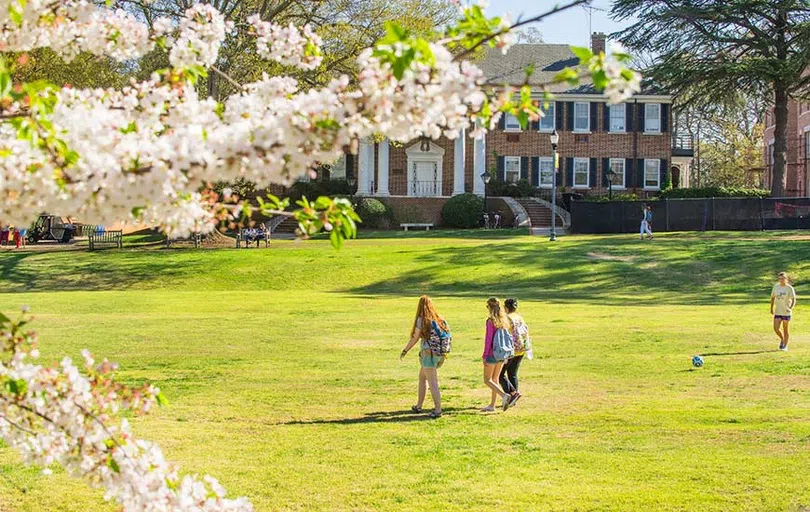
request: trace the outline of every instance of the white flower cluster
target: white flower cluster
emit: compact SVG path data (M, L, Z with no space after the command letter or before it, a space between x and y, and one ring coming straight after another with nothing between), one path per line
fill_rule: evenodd
M217 9L210 5L201 3L193 6L185 12L185 17L180 21L179 34L176 40L172 42L169 56L170 62L175 68L182 68L196 65L208 67L214 64L218 56L219 50L227 34L233 30L233 23L226 21L224 17ZM160 28L165 31L165 26Z
M300 29L292 24L285 27L280 25L263 21L256 14L246 20L252 27L256 37L256 46L258 55L265 60L272 60L285 65L293 66L308 70L317 68L323 62L320 54L321 38L314 32L308 24Z
M641 92L641 74L625 68L616 56L627 56L627 50L619 42L611 42L611 50L605 59L603 67L605 73L609 81L605 88L604 93L607 98L607 104L618 104ZM630 75L629 79L621 74L625 73Z
M98 9L90 2L83 0L0 0L0 51L16 52L27 51L37 48L48 47L68 61L82 51L101 56L108 56L121 61L141 56L154 48L147 26L130 14L120 10Z
M105 499L117 501L125 512L249 512L254 509L246 498L226 499L223 487L214 478L187 476L181 478L166 460L157 445L133 437L126 419L116 420L116 413L124 409L136 412L146 412L153 406L159 391L150 385L135 389L122 386L114 382L112 375L115 366L105 361L97 365L90 354L85 351L85 372L81 371L68 357L57 367L36 364L38 354L31 334L12 333L5 325L1 333L5 346L0 371L4 391L0 404L0 437L23 455L25 462L46 467L43 473L50 473L48 466L56 463L64 467L70 475L84 478L95 486L105 488Z

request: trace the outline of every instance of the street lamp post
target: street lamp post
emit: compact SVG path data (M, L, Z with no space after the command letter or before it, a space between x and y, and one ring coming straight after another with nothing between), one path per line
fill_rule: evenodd
M486 171L480 175L481 178L484 184L484 205L485 215L487 212L487 191L488 185L491 179L491 175L487 172Z
M612 200L612 183L615 178L618 174L610 168L606 174L606 177L609 183L609 200Z
M556 241L556 204L557 186L558 158L557 151L559 139L559 136L556 130L550 136L553 152L553 161L552 184L552 210L551 214L552 218L552 223L549 241Z

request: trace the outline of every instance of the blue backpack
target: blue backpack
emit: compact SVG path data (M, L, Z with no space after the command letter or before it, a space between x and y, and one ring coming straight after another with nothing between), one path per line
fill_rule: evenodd
M493 350L493 355L496 360L504 360L514 356L514 343L512 335L508 329L496 329L493 338L492 346Z

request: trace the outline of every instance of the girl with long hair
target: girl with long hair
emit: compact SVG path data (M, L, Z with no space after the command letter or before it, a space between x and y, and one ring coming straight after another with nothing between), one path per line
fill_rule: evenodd
M511 395L510 402L510 406L514 406L521 395L518 388L519 387L518 372L522 361L527 354L531 359L531 348L528 328L522 316L517 312L518 302L516 298L509 298L504 301L505 310L512 325L512 331L515 347L515 351L514 356L505 363L500 373L500 384L503 390Z
M420 352L420 368L418 384L418 403L411 408L415 412L420 413L426 396L426 390L429 385L434 408L430 414L430 418L438 418L442 415L441 400L437 370L444 362L446 356L436 355L431 351L428 341L434 328L434 324L443 330L447 331L447 324L443 317L438 313L432 300L426 295L422 295L419 300L413 325L411 338L401 353L401 360L421 339Z
M497 359L493 350L493 341L496 331L500 329L511 331L511 323L499 300L493 297L487 300L488 317L486 321L486 330L484 348L482 357L484 370L484 382L491 390L491 401L489 405L481 409L482 413L494 411L498 397L502 399L503 410L507 410L511 401L511 395L504 392L498 381L505 359Z

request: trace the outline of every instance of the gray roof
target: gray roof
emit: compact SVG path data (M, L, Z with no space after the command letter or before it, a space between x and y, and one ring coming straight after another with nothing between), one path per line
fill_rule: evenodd
M482 69L489 84L496 85L522 85L526 80L526 71L529 66L534 66L534 73L529 77L528 84L533 85L549 84L557 73L567 67L573 67L579 65L579 60L571 50L569 45L563 44L517 44L511 47L505 55L498 49L488 49L486 55L477 65ZM549 86L549 91L557 93L574 94L601 94L594 89L591 80L586 78L580 81L578 86L572 87L567 83L560 83ZM662 95L661 91L644 84L642 94Z

